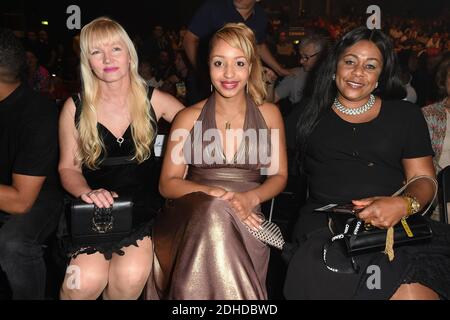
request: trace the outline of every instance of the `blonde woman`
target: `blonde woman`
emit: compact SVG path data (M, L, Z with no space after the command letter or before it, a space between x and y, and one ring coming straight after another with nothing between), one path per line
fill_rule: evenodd
M151 187L152 169L152 148L157 129L156 124L161 117L170 122L178 111L184 108L175 98L152 88L147 87L144 80L138 75L138 60L135 48L125 30L116 22L108 18L102 17L94 20L83 28L80 35L81 61L81 71L83 90L78 97L68 99L65 103L60 118L59 134L61 147L59 169L62 184L67 192L87 203L92 203L101 208L111 206L117 196L128 195L133 197L133 231L129 236L117 242L94 247L71 247L71 258L69 268L78 268L80 278L77 286L71 286L68 273L60 292L61 299L95 299L103 293L103 299L135 299L139 297L149 275L152 263L152 244L150 236L153 218L152 201L155 194ZM132 160L129 164L106 165L105 158L124 158Z
M287 178L285 139L282 118L276 105L264 102L265 94L260 61L256 53L254 33L242 23L226 25L213 36L210 49L209 66L213 92L210 98L180 112L173 124L164 159L159 186L161 194L168 200L163 212L156 218L153 236L155 251L153 276L150 280L148 296L166 299L267 299L266 278L270 249L252 235L249 230L258 230L263 220L260 204L281 192L285 186ZM266 166L268 177L264 180L260 170Z

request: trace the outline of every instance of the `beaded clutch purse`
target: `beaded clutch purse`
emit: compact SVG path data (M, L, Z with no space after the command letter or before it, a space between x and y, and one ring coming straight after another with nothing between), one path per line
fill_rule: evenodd
M283 245L284 247L285 242L280 229L275 223L265 220L261 225L261 229L257 231L252 230L251 228L247 227L250 233L258 239L264 243L268 245L276 248L282 251Z

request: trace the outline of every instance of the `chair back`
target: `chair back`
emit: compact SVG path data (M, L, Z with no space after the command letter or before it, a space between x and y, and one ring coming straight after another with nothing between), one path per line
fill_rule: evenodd
M450 165L441 170L438 176L439 188L439 197L440 219L441 221L447 224L449 223L449 214L447 206L447 203L450 202Z

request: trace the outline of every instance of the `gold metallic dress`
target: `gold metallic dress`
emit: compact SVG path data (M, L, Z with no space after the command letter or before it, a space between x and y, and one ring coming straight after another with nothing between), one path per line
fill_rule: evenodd
M266 277L269 258L269 248L252 235L238 217L228 201L213 197L201 192L194 192L173 200L168 200L160 215L156 219L153 229L154 255L154 268L147 287L147 299L267 299L266 284ZM215 103L213 95L205 105L197 121L203 125L200 130L192 130L185 146L185 158L187 149L194 155L196 146L202 146L203 154L215 156L215 151L220 150L222 162L212 164L204 160L190 165L186 179L200 184L220 187L229 191L244 192L259 187L263 177L260 172L263 166L260 154L270 155L270 135L265 122L257 106L248 97L243 131L266 132L263 136L258 135L258 143L250 143L248 139L241 143L232 161L227 163L219 141L200 141L206 130L217 128L215 118ZM260 207L253 210L261 216Z

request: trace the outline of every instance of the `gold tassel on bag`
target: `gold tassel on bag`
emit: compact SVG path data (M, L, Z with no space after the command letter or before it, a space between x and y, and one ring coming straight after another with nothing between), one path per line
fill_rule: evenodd
M393 246L394 244L394 229L395 228L391 227L387 230L386 238L386 242L385 249L384 253L388 255L389 261L393 261L394 257L395 257L394 252Z
M392 195L392 197L400 195L410 184L419 179L425 178L431 181L434 185L434 194L433 198L426 209L422 214L423 215L428 212L437 196L438 188L438 184L435 178L430 176L420 175L421 176L416 176L410 179L405 185ZM407 225L405 219L409 215L417 213L420 209L420 205L415 197L405 193L404 199L408 202L408 207L406 217L402 217L402 222L406 232L407 232L408 236L412 236L408 232L409 227ZM394 229L392 225L387 231L386 238L385 249L384 253L388 255L389 261L393 261L395 256L394 251Z

